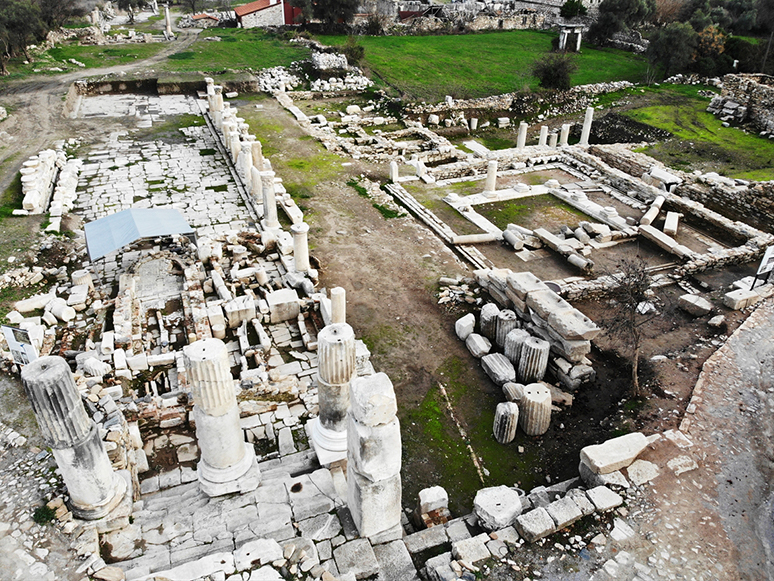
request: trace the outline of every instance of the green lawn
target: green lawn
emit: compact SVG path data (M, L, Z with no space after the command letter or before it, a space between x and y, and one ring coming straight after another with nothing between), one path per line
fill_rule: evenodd
M677 169L690 170L714 171L730 177L757 180L774 180L774 142L734 127L723 127L720 119L705 111L710 99L698 95L697 91L706 87L676 85L664 85L658 88L646 89L651 94L651 104L627 111L626 114L636 120L671 132L675 138L644 149L644 152Z
M537 89L537 81L529 72L531 63L550 50L555 33L542 31L521 30L515 31L446 36L358 37L365 50L365 67L370 70L375 81L391 86L412 99L441 100L446 95L462 98L480 97L526 89ZM647 67L646 59L632 53L611 49L597 49L584 45L582 52L577 56L578 70L571 78L574 85L616 80L642 81ZM342 45L347 41L345 36L321 36L320 41L326 44Z
M165 43L133 43L129 44L92 46L67 45L50 49L47 53L54 59L60 61L68 61L72 58L85 64L87 68L98 68L131 63L151 57L155 55L166 46Z
M198 71L219 71L226 68L233 69L250 68L256 70L278 66L288 66L291 62L308 58L310 53L308 49L287 42L274 37L259 29L212 29L201 33L203 37L221 37L221 41L198 40L188 49L170 56L163 66L166 70L179 72Z

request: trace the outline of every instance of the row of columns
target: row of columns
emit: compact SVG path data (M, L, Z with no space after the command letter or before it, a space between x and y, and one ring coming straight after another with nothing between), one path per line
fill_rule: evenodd
M281 227L278 216L275 184L275 174L268 159L264 159L261 142L254 136L249 134L249 127L223 99L223 87L214 84L214 80L209 77L205 79L207 87L207 98L210 115L216 128L222 132L225 146L250 195L258 202L262 204L264 214L260 224L264 231L277 232ZM291 225L294 245L294 265L297 272L308 273L311 269L309 258L308 237L309 226L304 222Z

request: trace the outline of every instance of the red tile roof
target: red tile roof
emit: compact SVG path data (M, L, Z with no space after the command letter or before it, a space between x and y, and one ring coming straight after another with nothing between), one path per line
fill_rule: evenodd
M243 16L262 10L271 6L271 0L256 0L256 1L240 6L236 7L235 10L236 15L241 18Z
M197 14L192 17L194 20L198 20L206 18L209 18L217 21L219 20L216 16L209 14L203 13L201 14Z

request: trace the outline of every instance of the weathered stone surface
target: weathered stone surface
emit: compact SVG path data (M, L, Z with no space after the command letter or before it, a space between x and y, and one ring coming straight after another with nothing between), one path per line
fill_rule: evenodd
M754 291L741 289L725 293L723 300L724 305L730 309L735 310L741 310L755 304L761 300L760 295Z
M325 513L297 523L298 528L302 536L317 542L336 537L342 529L341 524L338 518L335 514Z
M606 486L614 490L621 490L629 488L630 484L620 470L604 474L596 474L584 461L579 461L579 474L584 483L591 488L599 486Z
M529 542L534 542L556 531L555 523L545 508L539 507L516 518L515 528L523 538Z
M546 510L556 524L556 529L562 529L572 524L583 516L581 509L575 503L571 498L566 496L553 502L546 507Z
M269 308L271 323L277 323L289 320L296 320L300 311L300 304L298 295L295 289L284 288L279 290L268 293L266 298Z
M404 537L403 541L410 553L418 553L445 543L449 540L446 530L441 526L437 526L422 530Z
M389 423L372 427L365 426L356 421L350 416L347 427L348 447L348 459L350 463L350 469L354 468L360 475L372 481L382 480L394 476L400 472L402 447L399 420L394 417Z
M659 476L660 470L656 464L643 460L635 460L626 470L629 478L634 485L641 485L650 482Z
M474 331L476 319L474 313L469 313L455 321L455 331L459 339L465 341L470 334Z
M504 486L497 486L478 490L474 500L474 512L478 518L482 528L491 531L498 530L513 525L516 517L521 514L522 508L521 496L514 489Z
M474 537L458 541L452 543L452 554L455 559L471 564L481 560L490 558L492 556L485 544L491 539L485 532Z
M379 572L379 564L373 549L367 539L356 539L346 543L334 549L333 553L337 568L342 573L354 573L357 579L362 579L370 576L375 575Z
M548 429L550 425L551 413L551 392L543 383L533 383L528 385L524 389L524 394L520 402L520 424L523 431L527 434L533 436L544 434Z
M273 539L258 539L248 542L243 545L234 552L234 563L236 570L241 571L252 569L258 565L266 565L283 558L283 552L281 547L277 541Z
M496 343L500 346L504 346L507 334L519 327L518 326L519 322L518 316L511 310L504 309L498 312L496 334Z
M524 394L525 387L523 384L511 382L509 382L502 385L503 393L509 402L513 402L518 404L521 400Z
M380 568L379 581L418 581L418 576L410 555L403 540L397 540L391 542L378 545L372 548Z
M554 312L549 316L548 321L549 326L558 334L567 340L573 341L578 340L591 340L598 336L602 330L590 319L574 308L568 311L558 312Z
M481 360L482 367L493 382L499 386L509 382L513 382L516 378L516 372L512 363L501 353L492 353L482 357Z
M591 468L596 474L606 474L629 466L648 445L647 438L641 432L635 432L611 439L601 444L587 446L581 450L581 460Z
M591 514L595 511L595 507L586 494L582 489L576 488L568 491L565 497L571 499L580 510L583 516Z
M526 302L527 306L531 309L543 320L548 321L551 315L556 312L565 312L573 310L573 307L557 294L549 289L537 290L531 292L527 295Z
M527 337L522 344L519 361L518 375L521 382L526 383L530 383L541 381L545 375L547 368L550 349L550 343L536 337Z
M443 508L448 508L448 495L444 488L440 486L434 486L420 490L418 497L419 497L419 513L424 514Z
M347 481L348 487L348 505L361 536L366 537L375 535L391 528L400 521L401 509L401 495L402 491L400 473L389 478L373 482L352 470L348 475Z
M713 307L711 302L699 296L691 294L684 294L678 298L678 306L690 314L698 317L706 315L712 311Z
M487 338L475 333L471 333L466 340L466 346L472 355L477 358L481 358L488 354L491 349L491 343Z
M550 290L545 284L531 272L526 271L522 272L512 273L507 276L507 282L508 288L512 290L520 300L525 301L528 294L534 291Z
M392 383L388 376L384 373L377 373L369 376L356 378L352 381L350 393L351 414L357 422L365 426L372 427L392 422L397 412L397 403Z
M480 326L481 334L489 340L494 341L496 337L497 324L497 320L500 310L495 303L487 303L481 308L480 315Z
M605 486L599 486L585 491L588 497L594 505L597 510L603 512L610 510L619 506L623 503L622 497Z

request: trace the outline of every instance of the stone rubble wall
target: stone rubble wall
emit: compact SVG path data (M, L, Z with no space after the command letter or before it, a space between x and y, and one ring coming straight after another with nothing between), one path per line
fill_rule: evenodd
M761 74L728 74L723 77L723 86L721 95L713 99L707 110L719 116L724 120L740 123L749 122L765 135L774 135L774 77Z

